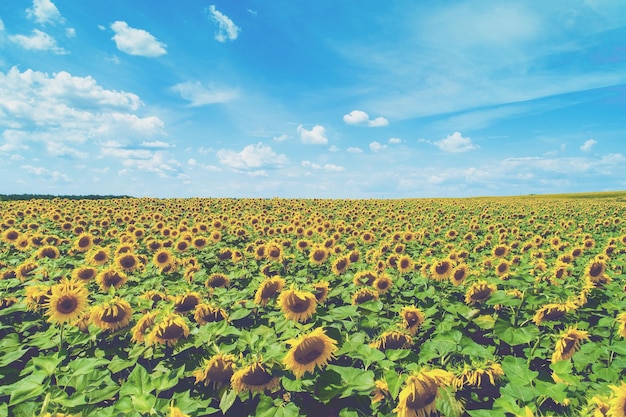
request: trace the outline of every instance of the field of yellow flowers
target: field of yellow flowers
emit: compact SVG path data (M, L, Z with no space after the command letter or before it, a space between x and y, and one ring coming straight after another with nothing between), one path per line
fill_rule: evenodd
M265 199L184 199L36 200L0 202L0 416L7 416L323 416L477 417L488 416L626 416L626 400L626 203L622 198L595 196L587 198L554 197L376 200Z

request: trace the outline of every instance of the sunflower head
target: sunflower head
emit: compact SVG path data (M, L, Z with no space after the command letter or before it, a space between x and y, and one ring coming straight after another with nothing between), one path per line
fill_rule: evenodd
M317 305L317 300L314 294L310 292L297 290L293 287L288 290L281 292L278 298L278 303L280 306L282 311L287 319L303 322L307 321L312 316L316 309Z
M297 379L303 376L307 372L313 372L316 367L320 368L324 367L333 356L337 349L335 340L326 335L322 328L318 328L313 331L297 338L288 340L287 344L291 346L283 361L285 367L293 372Z
M270 278L266 278L259 286L255 294L254 303L264 306L268 303L270 299L280 292L284 288L285 282L283 278L276 276Z
M51 292L46 305L46 315L50 316L47 321L55 323L67 323L76 320L88 307L88 290L84 287L82 283L76 281L64 279L58 284L51 287Z
M211 322L216 322L221 321L227 319L228 315L224 309L214 306L208 303L201 303L196 305L194 312L194 318L197 323L201 325Z
M189 312L195 309L197 305L201 302L202 298L198 292L192 291L188 291L175 297L174 302L174 312L181 314Z
M432 279L439 281L443 281L449 279L453 272L453 261L449 259L445 259L434 262L431 266L430 271Z
M379 296L378 291L370 288L362 288L354 293L352 297L352 304L355 305L361 304L367 302L367 301L378 300Z
M318 303L322 303L327 299L330 289L330 285L328 281L321 281L317 282L312 285L314 294Z
M231 385L236 392L250 391L251 392L262 392L268 390L273 390L279 386L280 379L278 377L274 377L262 362L257 361L235 372L231 378Z
M172 346L176 344L180 338L186 338L189 334L189 327L185 319L178 314L170 313L161 318L154 326L150 332L146 337L146 342L149 344L153 344L157 343Z
M558 338L552 358L552 363L562 360L570 359L578 349L582 341L589 338L588 332L579 330L574 327L570 327L558 337Z
M406 306L401 309L400 314L402 321L401 327L406 330L412 335L415 335L425 320L425 317L422 311L414 306Z
M473 284L467 289L465 298L465 302L470 305L474 305L485 301L491 297L491 296L497 289L496 285L492 284L488 284L486 281L482 280Z
M114 331L128 326L132 316L132 309L129 303L126 300L116 297L111 300L102 304L95 306L91 309L90 320L94 325L103 330Z
M439 386L449 385L452 381L453 375L446 371L435 369L433 370L423 370L409 376L405 382L405 386L400 392L398 400L398 405L394 411L398 413L398 417L428 417L436 412L435 404L438 393Z
M124 272L116 270L115 268L106 268L108 269L101 270L96 277L96 282L99 284L100 288L103 292L107 292L111 287L115 287L115 289L118 289L127 282L128 278Z
M373 287L377 290L379 294L384 294L388 292L391 288L393 284L393 281L390 276L384 273L382 273L377 277L373 283Z
M413 343L413 339L411 335L401 331L396 330L392 330L383 332L375 341L370 344L371 347L381 350L394 349L405 349L410 347Z
M223 385L229 383L234 373L235 367L235 357L230 354L220 354L215 355L207 360L205 359L202 367L195 370L192 375L196 378L195 384L202 382L206 387L210 384L215 388L221 387Z

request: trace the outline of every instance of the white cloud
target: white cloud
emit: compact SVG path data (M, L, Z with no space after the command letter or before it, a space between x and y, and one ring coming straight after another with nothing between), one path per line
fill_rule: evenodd
M308 160L305 160L300 163L304 167L310 168L318 170L322 170L330 172L340 172L345 171L345 167L333 164L326 164L322 165L315 163L312 162Z
M272 139L275 141L279 142L283 142L289 138L290 137L286 134L281 134L283 135L276 136Z
M331 145L328 149L329 152L339 152L341 149L335 145Z
M29 173L37 176L44 180L56 183L70 183L71 181L70 177L58 171L52 171L44 167L37 167L29 165L23 165L19 167Z
M212 165L208 165L200 163L196 160L192 158L190 158L187 162L188 166L192 168L199 168L214 172L218 172L222 171L222 169L216 166Z
M237 39L240 28L234 24L232 20L217 10L213 4L209 8L211 15L212 20L218 24L218 30L214 38L220 42L224 42L227 40L233 40Z
M59 55L68 53L64 49L58 46L55 39L46 33L34 28L30 36L19 34L9 36L9 40L17 44L26 50L49 51Z
M346 124L353 125L357 125L371 127L380 127L388 125L388 121L383 117L378 117L372 120L370 119L368 114L362 111L358 110L354 110L349 113L343 116L343 119Z
M297 131L299 134L302 142L308 144L327 144L328 140L325 135L325 128L320 125L315 125L311 130L307 130L301 125L297 126Z
M264 167L273 166L277 167L287 163L287 155L275 153L269 146L260 143L248 145L240 152L223 149L217 150L217 156L221 164L229 167L235 169L249 170Z
M61 14L55 5L49 0L33 0L33 4L32 8L26 9L27 17L31 19L40 24L51 23L57 22L62 23L64 20Z
M446 152L457 153L464 152L472 150L477 149L477 146L471 143L471 138L464 137L458 132L454 132L454 133L438 141L433 143L442 150Z
M73 28L66 28L65 33L66 33L66 37L70 38L74 38L76 35L76 30Z
M351 153L361 153L364 151L360 148L356 147L348 147L346 150Z
M115 21L110 27L115 33L112 39L114 40L118 49L130 55L149 57L156 57L166 54L165 44L156 40L154 36L145 30L132 28L124 21Z
M590 152L594 145L597 144L597 141L593 139L588 139L581 147L580 145L580 149L584 152Z
M160 149L172 147L171 146L171 145L165 142L159 141L145 141L141 143L141 146L147 148L162 148Z
M393 138L389 138L388 143L391 144L398 144L402 142L403 141L399 138L395 138L395 137Z
M0 17L0 31L4 31L5 30L5 26L3 21Z
M387 148L387 145L384 145L376 141L374 141L369 144L369 146L370 150L374 152L379 152Z
M190 106L194 107L226 102L236 99L239 94L237 90L229 89L218 89L204 86L199 82L194 82L190 81L188 82L178 83L170 88L170 90L176 92L184 99L190 102Z

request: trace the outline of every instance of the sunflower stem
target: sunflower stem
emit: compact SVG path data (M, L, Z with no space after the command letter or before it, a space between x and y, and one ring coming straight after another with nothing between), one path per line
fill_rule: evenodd
M59 353L62 351L63 347L64 336L65 322L61 323L59 338Z
M527 360L527 363L530 364L534 354L540 343L542 338L542 334L537 337L537 339L532 348Z

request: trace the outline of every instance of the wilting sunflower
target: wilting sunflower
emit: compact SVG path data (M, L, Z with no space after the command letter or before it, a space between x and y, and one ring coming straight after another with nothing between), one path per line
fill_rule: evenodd
M613 395L609 401L609 410L606 417L622 417L626 416L626 383L622 381L620 386L609 385L609 388L613 391Z
M337 349L335 340L326 335L323 329L320 327L307 334L302 335L295 339L290 339L285 342L291 347L283 360L286 369L291 370L298 379L308 372L312 373L316 367L321 368L327 365L328 361L333 358L334 353Z
M353 294L352 299L352 304L355 305L361 304L367 302L367 301L378 300L380 294L376 290L369 288L362 288Z
M129 253L122 253L116 256L114 261L114 265L119 269L125 272L131 272L141 268L142 265L138 257L133 253L127 252Z
M302 291L296 290L293 286L288 290L281 292L277 299L282 311L287 319L301 322L305 322L312 316L316 309L317 305L317 300L314 294L308 291Z
M220 273L212 273L205 282L205 286L210 289L219 288L224 288L229 286L230 280L226 274Z
M309 253L309 260L311 264L317 265L321 265L327 260L329 256L329 252L327 248L322 245L313 246Z
M388 292L392 286L393 285L393 281L390 276L384 273L381 273L376 279L373 283L373 287L377 290L379 294L384 294Z
M257 361L235 372L231 378L231 385L235 391L239 393L244 391L257 392L262 392L268 390L272 390L278 387L280 379L274 376L268 371L263 363L259 361Z
M465 302L470 305L474 305L478 303L482 303L491 297L491 296L497 289L496 285L492 284L488 284L486 281L482 280L472 284L467 290L465 297Z
M35 311L45 307L49 300L50 295L52 294L51 287L46 285L39 284L37 285L32 285L26 286L25 291L26 304L29 311Z
M158 343L172 346L176 344L180 338L187 338L189 334L189 327L183 317L174 313L170 313L156 322L150 333L146 335L146 340L147 344L153 344Z
M2 297L4 298L0 298L0 310L3 309L7 308L17 303L18 301L19 300L15 297Z
M96 268L89 266L80 266L82 267L75 268L72 272L72 278L80 280L86 282L93 280L96 278L98 272Z
M37 263L26 261L15 268L15 275L19 280L23 282L28 280L34 276L36 271L39 267Z
M550 303L545 305L536 311L533 317L533 321L536 325L540 325L546 321L554 321L559 319L563 317L567 312L575 310L577 307L575 303L568 301L569 302L557 303Z
M259 286L255 294L254 302L259 305L266 306L269 300L273 297L280 292L284 288L285 282L283 278L276 276L270 278L266 278Z
M410 347L413 343L413 339L411 335L397 330L392 330L390 331L385 331L373 342L369 345L372 347L383 351L389 349L405 349Z
M127 282L128 277L124 272L118 271L114 268L108 268L99 272L96 278L96 282L99 284L101 291L105 292L109 291L110 287L114 287L118 289Z
M148 331L155 323L157 317L159 313L158 311L154 311L147 313L139 319L131 331L132 332L132 336L131 340L137 342L143 342Z
M454 269L452 260L448 259L442 259L444 260L437 261L432 264L430 268L430 272L431 278L437 281L444 281L450 278L452 274Z
M390 397L390 394L388 384L385 380L379 380L381 379L375 381L375 387L371 395L372 399L371 400L372 404L375 404L384 400Z
M196 305L194 312L194 318L197 323L201 325L211 322L216 322L224 320L229 316L224 309L214 306L208 303L201 303Z
M197 292L193 291L188 291L183 294L176 296L174 300L174 312L181 314L186 313L195 309L197 305L201 302L202 298L201 294Z
M46 315L50 316L47 321L55 323L66 323L76 320L88 307L88 291L80 282L64 279L58 284L51 286L51 292L46 305Z
M91 265L96 266L100 266L105 264L111 259L111 255L110 250L107 246L102 248L98 247L93 249L89 252L85 258L87 262Z
M406 306L401 309L400 314L402 321L401 327L406 330L412 335L415 335L424 321L425 317L422 311L418 308L414 306Z
M588 332L576 329L575 327L570 327L559 336L551 359L553 363L562 360L569 360L579 348L582 341L589 338Z
M469 267L463 263L458 265L454 268L453 272L450 277L450 281L456 286L461 285L467 278L469 274Z
M230 382L235 370L235 355L218 353L209 359L204 359L202 367L195 370L192 375L196 378L195 385L201 382L207 387L210 383L214 388L218 388L225 384Z
M54 246L50 245L44 245L38 249L36 256L39 259L47 258L50 259L56 259L60 257L60 253L58 249Z
M103 330L114 331L125 327L129 325L133 313L130 305L126 300L116 297L111 300L99 305L95 306L91 309L90 320L94 325Z
M464 364L463 370L452 380L452 385L457 391L466 387L483 388L489 385L493 386L505 375L501 365L492 361L487 361L486 363L477 365Z
M327 298L330 290L330 286L329 282L325 281L320 281L318 282L317 282L312 285L313 291L318 303L323 303Z
M429 417L436 412L435 404L439 387L450 384L453 378L452 374L446 371L437 369L431 370L423 370L409 376L405 382L405 385L399 394L398 405L393 411L397 413L398 417Z

